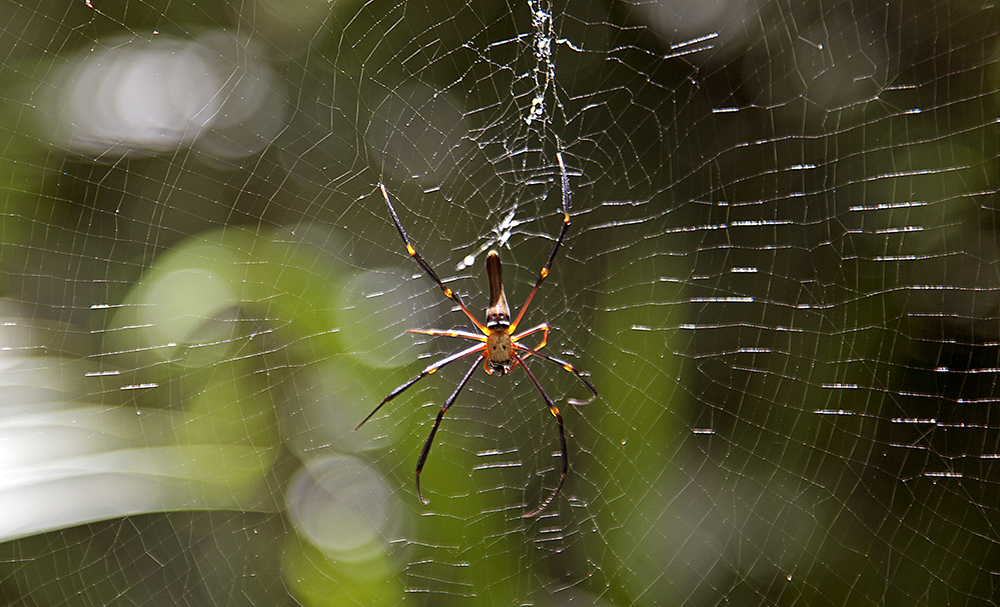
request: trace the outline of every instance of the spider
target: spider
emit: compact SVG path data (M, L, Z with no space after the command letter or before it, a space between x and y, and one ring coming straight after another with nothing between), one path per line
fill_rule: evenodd
M502 283L502 268L499 254L495 249L489 252L486 259L486 268L490 291L490 299L486 314L485 324L478 321L463 302L458 293L447 287L411 244L391 203L385 186L380 184L381 191L389 210L390 215L409 254L429 277L442 289L443 293L463 311L482 334L455 329L412 329L407 332L428 335L466 338L480 343L439 360L426 368L415 377L391 391L355 429L359 429L384 405L398 396L420 380L453 362L478 353L483 360L483 367L487 374L499 373L501 377L520 365L545 402L550 412L557 420L561 450L562 468L557 485L535 510L522 516L526 518L535 517L551 504L559 493L568 475L569 462L562 415L559 409L545 391L525 361L533 356L560 366L575 375L592 394L586 401L568 400L571 405L587 404L597 397L597 390L583 375L567 362L540 352L547 342L549 327L546 322L515 335L515 330L540 286L548 275L554 259L563 241L570 223L569 211L571 196L568 177L561 153L556 153L561 175L563 224L550 254L516 319L512 322ZM418 499L426 505L420 489L420 476L441 421L481 362L477 358L441 408L420 454L415 473ZM519 344L523 338L542 332L541 344L533 348Z

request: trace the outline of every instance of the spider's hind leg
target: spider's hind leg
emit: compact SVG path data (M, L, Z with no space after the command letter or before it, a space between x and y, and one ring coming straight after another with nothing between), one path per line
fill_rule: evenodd
M444 416L451 407L464 387L468 382L478 366L479 362L477 359L467 372L452 394L445 402L438 413L429 435L422 449L415 472L415 482L418 499L425 505L429 502L422 497L420 486L420 475L426 461L436 433Z

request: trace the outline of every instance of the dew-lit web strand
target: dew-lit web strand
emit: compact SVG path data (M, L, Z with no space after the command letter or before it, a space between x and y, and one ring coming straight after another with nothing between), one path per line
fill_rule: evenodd
M586 405L592 402L598 395L596 388L586 378L582 373L573 367L570 363L540 352L538 350L541 346L539 348L531 349L517 347L518 350L526 351L528 354L522 357L526 359L530 356L536 356L543 360L553 363L574 374L587 388L591 392L591 396L585 400L569 399L566 401L572 405Z
M560 411L524 362L523 358L516 351L511 354L515 361L519 362L532 383L543 397L552 415L556 418L559 434L561 453L562 466L558 483L551 493L545 498L535 510L524 515L523 518L533 518L539 514L552 503L559 493L568 475L569 467L568 450L565 436L563 419Z
M355 430L360 429L370 418L376 414L381 407L398 396L418 381L442 368L450 363L476 352L483 347L477 344L467 349L451 355L429 366L413 378L395 389L381 401L369 415L356 426Z
M461 330L415 329L407 332L472 339L486 344L473 346L450 356L428 367L414 378L393 390L355 429L359 428L367 421L387 402L393 399L424 377L454 361L477 352L481 352L484 368L490 374L497 370L503 375L518 365L522 366L532 382L539 391L558 424L562 464L560 479L550 495L534 510L523 517L528 518L536 516L552 503L559 493L568 475L569 461L563 421L560 411L525 364L525 359L533 355L562 367L576 376L593 395L585 401L567 400L574 405L590 403L597 395L597 391L587 379L567 362L538 352L547 342L549 327L545 322L517 335L512 335L515 327L523 317L531 300L548 274L554 259L566 235L570 221L569 206L571 199L568 176L561 152L557 152L562 188L563 224L549 257L514 323L510 324L502 284L499 255L492 251L487 259L487 271L490 281L491 301L487 313L488 324L484 325L475 318L461 300L459 295L444 284L411 244L392 205L384 184L379 186L394 223L410 255L432 280L436 282L447 297L455 303L484 334L480 335ZM441 421L471 377L480 362L476 360L439 412L421 452L415 472L415 478L418 497L423 504L427 503L422 497L419 478ZM538 332L543 332L542 342L533 349L522 346L516 341ZM490 344L504 343L509 345L508 358L499 357ZM517 351L526 353L522 357Z
M459 294L448 287L442 281L411 244L409 239L394 209L391 204L387 190L383 184L379 184L382 193L391 215L393 221L406 247L408 253L429 276L439 285L446 297L453 301L466 315L484 334L488 335L489 331L469 310L462 301Z
M420 485L420 475L433 444L433 440L444 416L451 407L462 390L471 378L473 374L478 367L480 361L476 359L456 388L442 406L437 415L428 438L425 442L420 455L415 472L415 482L418 499L426 506L429 502L422 497Z
M543 281L548 275L555 257L564 239L570 223L570 216L569 211L571 200L568 177L561 152L557 152L556 156L560 169L562 192L563 224L552 251L546 263L543 267L533 288L522 307L519 314L510 326L511 333L520 322L533 298Z

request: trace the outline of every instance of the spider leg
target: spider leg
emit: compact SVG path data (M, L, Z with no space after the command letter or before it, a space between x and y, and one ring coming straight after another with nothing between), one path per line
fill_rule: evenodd
M470 311L462 301L458 293L447 287L411 244L390 201L387 190L383 184L378 184L389 209L391 217L406 247L408 253L424 271L428 276L436 282L446 296L458 306L480 330L486 334L490 333L485 327Z
M523 358L532 355L536 356L543 360L553 363L574 374L587 388L592 393L591 397L583 401L572 399L568 399L568 403L572 405L586 405L593 401L598 395L597 390L587 378L579 371L566 361L538 352L538 348L531 350L515 345L515 349L527 351Z
M560 168L562 191L563 223L547 262L541 270L538 278L533 288L522 307L520 312L510 327L511 331L519 324L531 301L549 272L554 259L566 235L570 222L570 215L569 211L571 200L571 193L569 180L561 152L557 152L556 156Z
M419 458L415 472L416 489L419 501L426 506L429 502L422 497L420 486L420 475L425 463L432 445L434 437L444 416L452 405L461 391L470 379L479 364L477 359L467 372L452 394L445 402L438 413L429 436L424 445Z
M546 322L516 335L512 336L511 340L513 348L518 349L524 352L523 358L526 359L532 355L537 350L541 349L547 344L547 340L549 328ZM519 345L515 342L540 331L544 331L542 342L533 349ZM516 360L511 368L511 370L519 364Z
M525 348L526 351L538 350L542 348L547 344L547 340L549 329L549 325L546 323L542 323L521 333L512 336L511 341L516 343L518 341L537 332L544 332L541 343L533 349Z
M417 376L396 388L385 397L363 421L356 426L355 430L357 430L362 426L384 405L398 396L418 381L448 364L464 357L482 350L483 346L477 343L476 345L449 356L427 367Z
M438 336L460 337L474 340L482 342L486 342L486 336L481 334L477 334L467 331L455 329L444 330L440 329L411 329L406 331L410 333Z
M568 475L569 467L568 451L565 436L563 420L559 410L544 390L534 375L526 365L522 357L515 352L511 352L515 361L519 362L531 381L543 397L550 411L557 421L561 448L562 466L559 480L554 490L535 510L522 516L525 518L532 518L536 516L552 503L560 491Z

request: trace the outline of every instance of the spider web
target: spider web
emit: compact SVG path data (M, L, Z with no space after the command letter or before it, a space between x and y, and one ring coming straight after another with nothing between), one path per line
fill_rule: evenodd
M0 341L4 398L0 407L0 598L8 605L562 605L987 605L998 601L998 418L994 411L1000 362L1000 255L996 235L998 87L996 8L973 2L522 1L518 2L76 2L2 5L2 173ZM569 235L522 325L551 324L546 351L587 372L601 397L584 406L568 404L588 394L573 375L536 358L527 362L565 416L572 471L557 501L535 519L522 518L554 487L560 467L556 423L521 369L505 377L477 371L440 427L422 477L426 506L417 501L412 472L435 415L469 367L457 362L419 382L352 431L382 397L435 361L468 345L464 340L407 334L407 328L472 328L406 254L378 191L384 183L417 250L477 314L486 305L485 252L500 251L510 306L518 312L561 226L558 153L566 160L573 196Z

